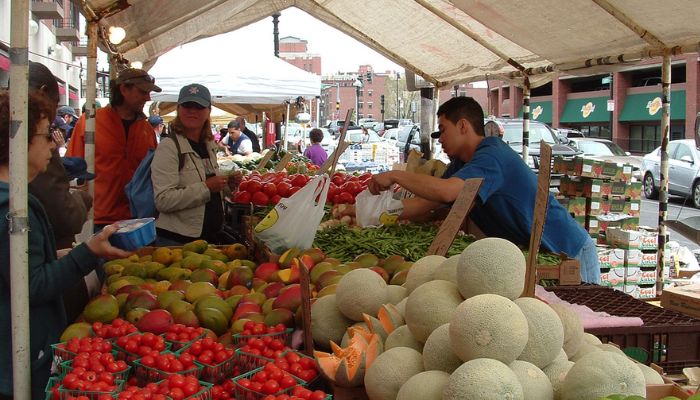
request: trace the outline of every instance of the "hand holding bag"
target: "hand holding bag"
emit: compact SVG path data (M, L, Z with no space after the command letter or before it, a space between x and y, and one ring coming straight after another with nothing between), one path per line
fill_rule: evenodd
M396 223L403 210L403 203L399 200L393 198L394 192L392 189L384 191L377 195L371 194L367 188L356 196L355 208L357 224L362 227L373 226L390 225Z
M290 248L295 247L301 249L311 248L319 225L325 212L324 207L331 180L327 174L315 176L302 188L290 197L281 199L278 203L254 228L257 237L265 243L273 252L280 254Z

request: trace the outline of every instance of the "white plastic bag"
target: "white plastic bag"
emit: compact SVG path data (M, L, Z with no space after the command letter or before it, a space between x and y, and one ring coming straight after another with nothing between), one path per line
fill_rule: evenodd
M254 228L256 235L274 252L280 254L290 248L294 247L302 249L311 248L317 230L324 213L324 207L331 178L325 174L313 177L306 185L290 197L281 199L269 213Z
M357 224L362 227L388 225L395 224L403 210L403 205L401 200L397 200L393 198L394 192L392 189L384 191L377 195L371 194L367 188L356 196L355 211Z

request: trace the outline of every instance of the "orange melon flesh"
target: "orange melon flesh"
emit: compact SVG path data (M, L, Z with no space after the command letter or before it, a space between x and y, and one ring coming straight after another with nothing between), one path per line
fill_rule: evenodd
M404 320L401 314L396 306L392 304L384 304L378 311L377 318L387 334L392 333L395 329L404 324Z
M320 373L327 379L342 387L355 387L363 384L365 371L371 364L381 351L381 344L380 337L375 334L369 334L366 330L359 328L350 328L348 331L350 338L350 343L346 348L342 348L333 342L331 342L332 353L328 353L316 351L314 353Z

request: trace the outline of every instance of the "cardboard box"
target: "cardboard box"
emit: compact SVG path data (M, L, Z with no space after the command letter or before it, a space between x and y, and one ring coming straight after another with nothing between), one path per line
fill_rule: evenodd
M599 220L599 228L601 232L607 232L609 228L621 228L624 221L625 220L609 221L603 220Z
M580 177L571 178L569 177L564 177L560 182L560 192L569 196L580 196L588 198L606 198L610 196L611 192L611 183L605 180L592 178Z
M610 200L609 212L612 213L623 213L625 206L625 200L621 198L614 198Z
M656 267L658 263L658 256L657 252L640 252L640 267L651 267L656 268Z
M608 240L608 244L614 247L625 249L641 249L642 239L644 232L636 230L624 230L612 227L606 230L606 235Z
M570 198L567 206L567 211L575 217L581 217L587 215L587 199L583 197L574 197Z
M618 165L617 163L613 162L607 161L603 162L602 171L600 175L602 177L612 179L618 178L618 179L622 177L622 165Z
M563 261L557 265L538 265L536 269L537 279L538 281L542 279L551 279L558 280L560 285L581 285L580 264L578 260L568 259Z
M574 167L573 172L575 176L595 178L600 178L603 171L603 162L596 160L589 159L578 156L574 158Z
M624 287L625 283L625 278L624 274L625 272L624 268L612 268L608 269L601 269L601 285L611 287Z
M626 186L624 195L627 200L640 200L642 191L642 182L628 182Z
M641 238L640 245L640 250L652 250L656 251L658 248L658 235L656 231L652 231L642 230L643 234Z
M641 262L642 254L641 250L635 249L631 249L633 250L625 250L625 267L640 267Z
M661 295L661 306L673 310L698 318L700 318L700 284L693 284L683 286L664 289Z
M681 400L687 400L691 395L685 391L678 385L674 383L665 383L667 384L647 385L646 388L646 400L661 400L667 397L673 396L678 398Z
M629 164L623 164L621 169L619 172L620 174L615 176L613 179L616 180L621 180L626 182L630 182L632 178L633 166Z
M586 229L589 234L597 234L599 231L599 223L596 217L594 216L586 216Z
M655 282L652 284L639 284L638 287L637 291L638 297L636 298L643 299L652 299L657 297L656 286Z
M655 284L657 275L656 267L640 267L640 275L638 283L641 285L650 284Z
M624 182L612 182L610 183L611 189L611 195L614 196L624 197L627 186L628 185Z
M631 296L635 298L639 298L640 292L639 286L636 284L625 284L623 287L623 292L626 294Z
M638 266L636 267L626 267L624 268L625 272L625 284L638 284L641 276L641 271L639 267Z
M610 204L608 200L603 198L593 198L587 199L583 198L586 202L585 215L591 216L595 216L602 215L609 213L610 209Z
M630 217L632 218L627 218L621 221L621 226L620 224L621 229L626 230L637 230L639 227L639 217Z
M598 258L601 270L606 269L610 269L611 267L610 258L610 254L611 250L609 247L605 246L596 246Z
M641 204L641 200L634 200L632 201L628 200L624 202L624 207L621 213L629 215L633 217L638 217L640 216Z

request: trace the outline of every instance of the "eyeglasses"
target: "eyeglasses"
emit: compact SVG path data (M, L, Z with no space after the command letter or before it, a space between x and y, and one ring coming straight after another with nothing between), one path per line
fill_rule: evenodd
M181 104L180 105L180 106L186 109L193 109L202 110L206 108L208 108L200 104L195 102L186 102Z

